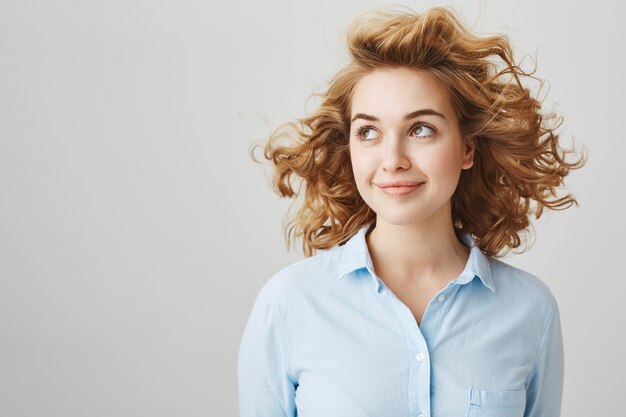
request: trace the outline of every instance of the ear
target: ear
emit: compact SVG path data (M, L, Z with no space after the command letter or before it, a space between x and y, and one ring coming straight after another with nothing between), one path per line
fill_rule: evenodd
M474 154L476 146L476 141L474 137L470 138L464 139L464 151L462 169L470 169L473 165Z

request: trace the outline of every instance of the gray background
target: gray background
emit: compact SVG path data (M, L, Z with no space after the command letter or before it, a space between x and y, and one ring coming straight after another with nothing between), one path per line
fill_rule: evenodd
M0 416L237 416L236 358L241 334L259 287L277 270L302 257L298 249L287 252L282 227L290 201L277 199L268 186L268 167L253 163L248 154L249 146L283 122L307 115L316 102L306 101L312 91L319 91L346 59L343 32L356 13L385 2L351 1L296 2L292 1L238 2L118 0L85 1L0 0ZM551 83L545 107L564 114L563 141L588 147L588 166L568 177L567 184L582 206L547 214L536 223L536 242L529 252L504 260L535 273L549 285L559 302L566 349L566 373L563 416L616 416L622 407L625 341L623 327L625 312L621 239L623 235L625 134L624 7L620 2L598 1L591 2L492 0L442 3L454 5L477 31L509 33L519 58L526 55L538 57L538 75ZM405 2L418 11L434 2Z

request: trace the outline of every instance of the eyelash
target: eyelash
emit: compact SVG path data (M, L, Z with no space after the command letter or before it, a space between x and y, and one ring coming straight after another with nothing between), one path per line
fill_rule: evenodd
M367 130L374 129L374 127L370 125L366 125L360 127L356 130L355 135L359 141L364 142L368 142L374 140L372 139L365 139L362 137L362 133ZM422 122L418 122L412 126L410 130L411 132L417 128L417 127L424 126L432 130L434 135L435 132L436 134L436 129L428 124ZM422 138L429 137L427 136L432 136L432 133L431 135L423 136L418 136L416 137Z

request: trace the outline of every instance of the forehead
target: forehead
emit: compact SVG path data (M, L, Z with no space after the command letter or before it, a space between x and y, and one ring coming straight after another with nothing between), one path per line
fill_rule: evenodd
M411 111L427 108L435 109L447 116L453 116L453 110L449 98L448 92L444 84L428 71L405 68L392 68L390 69L377 69L361 78L356 85L353 94L351 104L351 117L358 113L365 113L377 116L381 119L394 120Z

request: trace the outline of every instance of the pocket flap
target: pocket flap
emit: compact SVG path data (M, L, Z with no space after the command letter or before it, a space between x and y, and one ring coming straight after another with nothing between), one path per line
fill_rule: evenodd
M471 389L470 400L470 405L487 406L525 406L526 402L526 389L514 390L489 390Z

